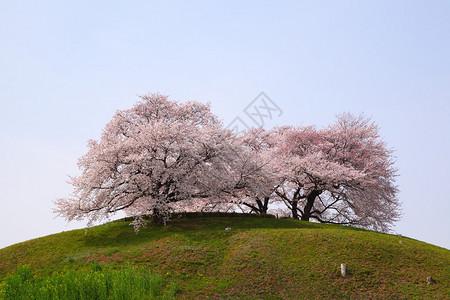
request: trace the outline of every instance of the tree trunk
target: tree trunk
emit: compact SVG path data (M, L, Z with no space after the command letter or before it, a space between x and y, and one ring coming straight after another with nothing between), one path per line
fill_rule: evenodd
M321 193L321 192L317 190L314 190L306 197L307 201L306 205L305 205L303 214L301 218L301 220L308 221L310 221L309 220L311 216L311 211L313 207L316 197L320 195Z
M166 224L166 222L164 214L156 207L154 207L152 216L153 222L155 225L162 226Z
M264 197L264 202L259 199L260 198L256 199L256 202L258 206L258 213L263 214L267 214L269 199L269 197Z
M299 201L295 200L293 201L292 202L292 208L291 206L292 215L293 219L299 219L298 214L297 208L298 202Z
M264 214L268 214L267 213L269 202L270 197L264 197L263 212Z

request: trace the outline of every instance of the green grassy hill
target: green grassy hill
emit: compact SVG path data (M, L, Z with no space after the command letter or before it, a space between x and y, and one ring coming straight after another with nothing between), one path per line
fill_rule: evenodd
M84 230L77 230L51 235L10 246L0 250L0 288L5 285L7 275L16 272L19 265L29 265L36 273L35 278L44 278L55 272L62 274L69 271L97 269L117 269L124 265L150 270L161 278L163 291L168 286L176 286L176 298L188 299L213 297L220 298L320 299L353 298L360 299L396 298L450 299L450 250L407 238L342 226L326 225L293 220L232 215L196 218L191 217L173 218L166 227L148 226L136 234L126 219ZM341 278L340 263L346 263L349 273L347 278ZM436 283L428 285L426 280L431 275Z

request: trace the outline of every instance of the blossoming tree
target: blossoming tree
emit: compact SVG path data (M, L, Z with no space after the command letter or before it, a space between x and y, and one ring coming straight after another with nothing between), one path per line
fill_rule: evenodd
M278 140L283 128L275 128L271 130L264 130L262 127L249 129L243 132L238 138L238 142L240 146L241 155L236 157L240 160L234 171L238 176L239 180L232 190L235 198L230 200L249 208L251 212L266 214L273 199L274 191L278 185L284 180L280 178L279 166L276 163L274 156Z
M278 127L266 132L263 128L251 129L238 136L223 126L207 105L195 102L176 103L165 96L150 94L141 97L140 101L130 109L118 111L105 127L100 139L88 143L89 150L79 161L81 176L70 178L75 191L71 197L57 200L55 211L68 220L87 218L91 223L102 219L122 210L135 218L134 225L138 228L143 222L143 215L151 214L156 224L165 224L171 211L188 211L208 209L229 210L237 206L259 213L267 213L270 203L282 202L290 209L293 218L330 223L345 224L386 231L400 215L395 180L397 170L393 166L392 153L379 138L378 127L367 119L346 114L340 116L335 124L320 130L313 127Z
M327 128L320 130L313 127L303 127L291 128L279 142L277 159L282 168L285 180L283 184L279 186L275 192L279 198L283 200L292 212L292 217L304 220L314 219L320 222L353 225L383 231L387 231L400 215L399 201L396 197L398 191L395 184L396 170L393 166L392 153L380 139L377 125L363 117L356 117L349 114L339 116L337 122Z
M118 111L106 126L99 141L89 141L89 151L78 161L82 174L78 177L70 178L75 190L72 197L57 200L55 211L68 220L88 218L92 222L104 218L118 211L123 210L136 217L135 224L140 225L142 214L152 214L156 223L163 224L167 219L171 203L182 201L187 205L193 204L197 199L218 197L227 184L224 180L231 169L232 151L234 136L230 131L224 130L214 114L210 112L209 106L195 102L178 103L168 100L166 96L156 95L146 95L131 109Z

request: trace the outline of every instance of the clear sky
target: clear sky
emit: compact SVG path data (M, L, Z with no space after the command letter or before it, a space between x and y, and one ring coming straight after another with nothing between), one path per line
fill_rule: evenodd
M82 222L70 224L52 214L53 200L70 195L72 190L67 175L78 175L77 159L86 152L86 140L97 138L116 110L129 108L138 100L137 95L149 92L159 92L177 100L194 100L211 103L213 111L227 123L240 116L245 119L244 108L263 90L283 111L282 115L273 119L267 126L290 124L324 126L333 122L336 114L343 112L364 113L380 125L383 138L395 152L400 175L398 182L404 215L394 231L409 237L450 248L450 195L446 188L450 186L450 1L138 1L3 1L0 5L0 203L0 248L25 240L84 226Z

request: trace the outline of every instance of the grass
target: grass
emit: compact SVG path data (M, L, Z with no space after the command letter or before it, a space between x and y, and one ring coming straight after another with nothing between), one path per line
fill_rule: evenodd
M8 277L16 271L18 266L26 264L43 280L58 274L74 272L91 272L92 263L106 270L119 270L125 265L144 270L149 270L163 282L161 293L171 293L167 285L172 282L177 285L175 298L243 298L300 299L362 298L421 299L450 299L450 254L449 250L407 238L342 226L312 223L287 219L264 218L244 216L224 215L201 219L197 214L173 218L164 228L150 225L136 234L125 219L84 230L76 230L53 235L17 244L0 250L0 281L6 282ZM347 264L349 275L346 279L341 277L339 268L341 263ZM437 282L427 286L426 277L431 275Z
M40 300L49 299L74 300L79 299L109 299L113 300L126 299L150 299L163 298L172 299L177 286L171 285L164 288L164 283L160 276L155 275L144 269L126 265L118 269L104 268L97 264L92 264L92 270L85 270L69 271L62 273L54 273L46 277L36 276L30 267L26 266L21 266L16 273L10 275L5 278L0 291L0 298L10 300L25 299L36 299Z

